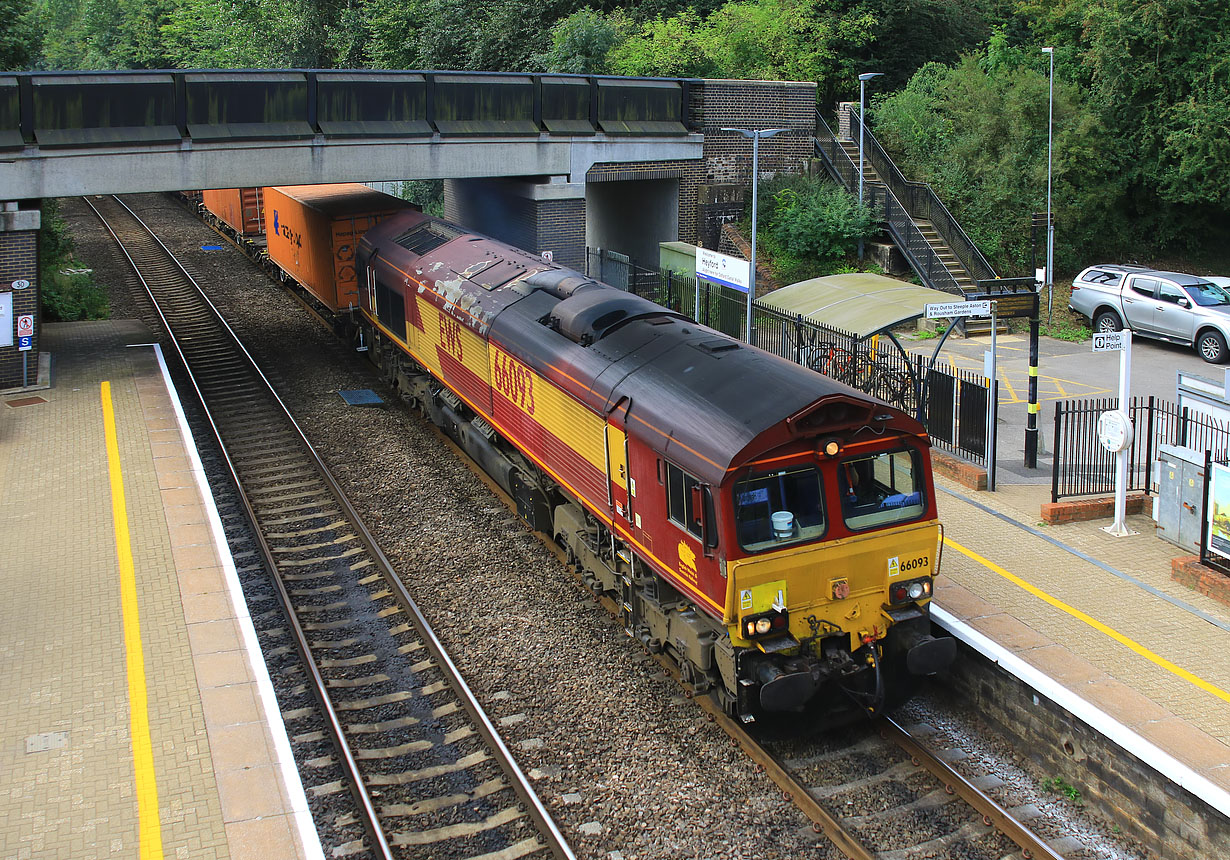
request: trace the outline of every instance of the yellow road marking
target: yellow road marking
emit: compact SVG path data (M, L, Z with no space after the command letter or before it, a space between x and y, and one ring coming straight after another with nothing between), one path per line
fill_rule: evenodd
M153 753L149 729L147 689L141 640L135 573L113 408L109 381L102 381L101 392L117 556L120 573L120 586L130 710L130 726L138 809L139 857L143 860L162 860L163 854Z
M945 537L944 543L1006 579L1041 600L1083 622L1116 641L1148 660L1207 692L1230 703L1230 693L1196 676L1083 612L1050 595L977 553Z

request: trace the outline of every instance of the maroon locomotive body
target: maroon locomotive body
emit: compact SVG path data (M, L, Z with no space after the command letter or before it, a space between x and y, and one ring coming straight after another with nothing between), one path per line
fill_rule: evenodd
M813 709L839 720L906 696L912 675L932 673L953 659L953 641L931 637L928 606L941 548L926 433L914 418L844 385L710 330L649 301L437 219L408 211L388 218L363 235L358 262L366 277L359 299L371 355L406 397L417 403L503 486L528 524L553 536L570 554L593 589L614 598L626 629L653 650L669 650L697 690L710 690L732 713L751 719L757 712Z

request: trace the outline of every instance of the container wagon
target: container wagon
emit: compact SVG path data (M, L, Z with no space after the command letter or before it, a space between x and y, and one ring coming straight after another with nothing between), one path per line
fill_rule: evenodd
M336 314L359 308L355 258L359 238L386 216L414 207L407 202L356 183L321 185L266 187L264 193L265 229L269 257L284 271L330 311Z
M211 189L201 191L202 201L207 211L224 224L239 238L252 238L264 236L265 230L261 187L247 187L245 188Z

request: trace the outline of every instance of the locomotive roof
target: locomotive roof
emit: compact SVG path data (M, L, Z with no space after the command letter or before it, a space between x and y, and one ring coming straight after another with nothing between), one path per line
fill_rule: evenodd
M442 295L451 313L604 415L626 400L630 432L648 435L659 450L702 480L720 484L732 467L802 435L853 430L866 424L883 433L885 422L906 433L922 433L922 426L904 413L836 381L693 322L665 308L562 267L546 263L528 253L417 213L406 212L385 220L364 235L363 246L378 250L382 260Z

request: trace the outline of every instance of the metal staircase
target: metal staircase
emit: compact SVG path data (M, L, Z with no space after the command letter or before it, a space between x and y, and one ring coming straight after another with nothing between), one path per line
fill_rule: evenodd
M863 175L864 199L882 218L889 236L902 252L912 269L926 286L963 297L984 292L988 281L998 281L996 273L928 184L907 181L870 132L863 132ZM858 182L859 144L858 140L859 118L852 109L842 127L849 127L849 136L837 137L817 111L816 126L816 151L833 177L851 191L856 191ZM989 321L968 320L966 334L989 332Z

